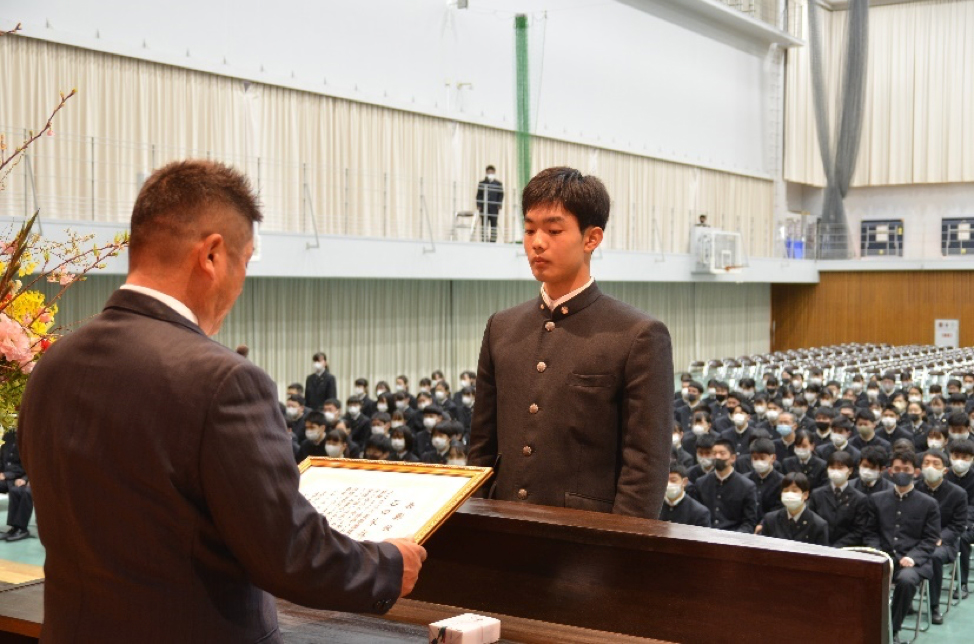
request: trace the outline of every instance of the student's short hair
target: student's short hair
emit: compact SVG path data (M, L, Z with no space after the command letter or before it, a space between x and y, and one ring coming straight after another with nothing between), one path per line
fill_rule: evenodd
M871 423L875 423L876 419L871 409L861 409L856 413L855 420L857 421L862 420L866 420Z
M849 419L842 415L840 415L832 421L831 426L832 430L839 429L847 431L851 433L854 428L852 423Z
M738 404L733 406L732 411L736 411L737 408L739 408L745 413L749 415L753 415L753 407L749 403L741 399L737 399L739 400Z
M355 404L361 406L361 400L358 398L353 396L349 396L345 404L350 405Z
M928 456L932 456L937 458L941 460L942 465L949 466L949 459L947 455L942 450L938 449L931 449L922 454L922 458L926 458Z
M752 442L759 439L771 439L772 437L769 431L761 428L756 428L751 431L750 441Z
M813 416L817 417L820 416L824 416L831 420L835 417L835 411L830 407L821 406L815 409Z
M496 171L496 168L492 165L488 165L485 170L487 172Z
M725 381L717 381L716 386L715 384L715 389L722 389L729 390L730 388L727 382Z
M952 442L949 446L949 452L952 454L960 454L974 456L974 441L967 439L963 439Z
M882 375L881 380L891 380L894 382L898 379L895 373L890 371L891 372L887 372Z
M709 412L705 411L695 411L693 417L693 421L704 421L708 424L712 423L711 422L711 416Z
M848 452L842 451L835 451L827 458L827 466L839 465L847 467L851 470L854 468L854 461L852 457Z
M780 383L777 377L773 375L770 375L767 379L765 385L766 383L766 387L772 385L776 386Z
M463 430L463 426L459 421L453 420L446 420L436 425L433 431L439 432L445 434L450 437L456 436L462 434Z
M341 401L335 398L331 398L323 401L323 406L333 406L338 409L342 409L342 405Z
M952 378L947 381L946 385L948 388L953 386L954 387L960 388L962 385L961 381L957 379Z
M846 409L855 409L855 405L851 400L842 399L833 407L841 412L841 410Z
M303 407L306 403L305 398L301 395L297 394L292 394L288 396L288 401L297 403Z
M342 442L348 444L348 434L344 430L340 429L333 429L328 432L326 436L326 440L330 440Z
M810 488L809 480L805 474L801 472L790 472L785 474L781 483L781 489L784 489L793 485L797 486L802 492L808 492Z
M322 361L327 361L327 357L325 353L320 351L313 354L313 361L318 361L319 359Z
M361 386L367 388L368 388L368 380L364 378L359 378L354 381L354 385L357 386Z
M764 392L758 392L752 399L755 404L759 402L768 402L769 398L768 394Z
M943 387L939 384L930 384L928 390L930 394L938 394L943 391Z
M695 380L691 380L691 381L687 383L688 388L692 387L693 388L697 389L698 392L702 392L706 389L701 383Z
M915 467L916 465L916 456L915 451L904 449L894 449L890 459L890 464L892 465L894 461L898 460L904 463L908 463Z
M366 444L366 449L369 447L377 448L384 452L391 452L392 450L391 439L385 435L371 435Z
M910 450L915 451L915 444L912 439L906 438L900 438L893 441L892 448L895 453L895 451Z
M372 416L372 421L379 421L383 423L391 423L391 416L387 413L383 412L379 412Z
M305 420L306 425L326 426L326 421L325 417L323 413L319 411L313 411L308 414Z
M296 390L299 394L303 394L304 390L303 384L295 382L297 383L292 383L288 385L287 390Z
M889 453L886 448L880 445L865 446L861 452L861 460L870 462L882 468L888 466L889 462Z
M719 446L723 446L727 448L732 455L735 454L735 448L733 443L729 440L725 438L720 438L714 441L714 447Z
M951 404L966 404L967 398L965 394L958 392L949 395L949 400L947 401Z
M401 380L406 386L408 386L409 380L408 376L404 375L398 375L396 378L397 382Z
M772 455L776 454L775 444L768 438L759 438L751 442L750 449L749 448L750 454L757 454Z
M800 444L806 441L814 442L811 436L807 430L802 429L795 432L795 445Z
M425 398L431 400L432 400L432 396L433 397L431 393L427 392L420 391L417 395L416 393L416 399Z
M580 171L567 167L554 167L541 171L531 179L522 191L522 211L526 217L536 207L559 205L575 217L582 231L594 226L605 229L610 214L610 197L604 185L597 177L583 175Z
M687 469L682 465L676 462L670 463L669 472L670 474L675 473L679 474L681 478L687 478Z
M703 435L696 438L696 443L695 445L696 449L712 449L716 443L716 439L713 435L708 433Z
M953 427L970 427L970 420L966 412L956 411L958 412L952 412L947 418L947 425Z
M943 427L935 425L930 428L927 433L927 438L932 434L936 434L942 436L940 437L946 438L947 432Z
M684 433L684 430L681 422L675 419L673 427L674 431L679 431L680 433Z
M756 385L755 379L748 377L741 379L738 384L742 388L754 388Z

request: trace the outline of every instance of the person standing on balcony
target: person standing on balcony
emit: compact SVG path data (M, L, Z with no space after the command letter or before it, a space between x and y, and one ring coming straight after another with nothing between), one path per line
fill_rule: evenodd
M476 200L477 209L480 214L482 241L496 242L498 214L504 197L503 184L496 179L496 169L490 164L486 169L486 176L478 185Z

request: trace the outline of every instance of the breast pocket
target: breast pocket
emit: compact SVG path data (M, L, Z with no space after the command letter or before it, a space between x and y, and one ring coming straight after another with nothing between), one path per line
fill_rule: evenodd
M616 383L616 377L612 374L583 374L571 373L567 380L567 385L575 387L598 388L614 388Z

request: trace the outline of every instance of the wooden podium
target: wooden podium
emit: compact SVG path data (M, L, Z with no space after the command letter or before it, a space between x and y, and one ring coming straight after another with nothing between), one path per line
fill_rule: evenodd
M369 633L385 641L420 641L427 634L423 625L462 611L486 613L501 617L504 640L531 642L617 642L633 640L698 643L776 641L888 642L889 572L884 560L867 555L761 537L617 516L515 503L471 499L427 542L429 556L413 594L381 618L305 609L280 601L280 622L285 641L368 641ZM34 582L0 591L0 642L36 641L42 620L42 584Z

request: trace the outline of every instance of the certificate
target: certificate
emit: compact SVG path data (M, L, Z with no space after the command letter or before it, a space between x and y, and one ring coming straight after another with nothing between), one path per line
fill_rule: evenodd
M331 528L358 540L380 541L391 538L411 538L421 544L468 498L486 481L491 472L490 468L315 457L309 457L298 466L301 474L299 489L317 511L326 517Z

